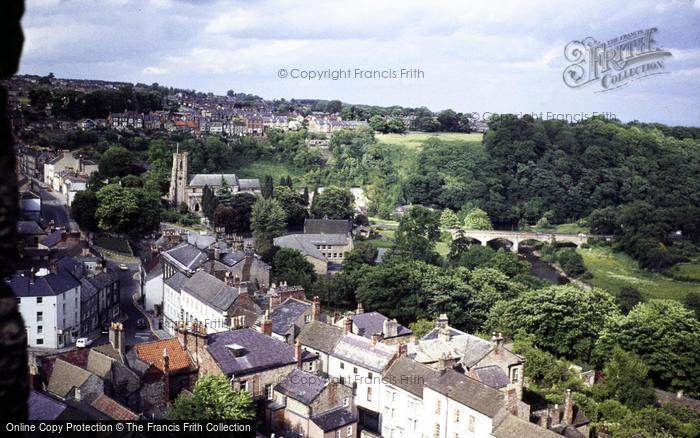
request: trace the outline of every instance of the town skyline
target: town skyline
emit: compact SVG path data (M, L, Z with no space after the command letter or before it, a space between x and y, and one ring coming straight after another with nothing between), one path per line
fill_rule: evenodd
M54 74L59 77L154 83L224 95L228 89L255 94L267 99L336 99L353 104L422 107L437 111L451 108L458 112L529 113L614 113L623 123L634 120L691 126L700 126L698 75L700 68L700 37L697 24L700 14L698 2L642 2L631 8L609 3L590 10L583 5L543 3L536 7L513 4L466 7L448 3L429 7L409 2L401 11L386 15L387 4L360 4L350 12L335 4L310 5L323 20L312 20L286 2L239 3L212 1L197 5L183 1L151 1L142 5L115 0L105 9L86 8L87 2L46 1L29 3L25 23L26 47L19 74ZM568 63L563 54L566 43L589 36L601 42L651 27L658 29L654 37L657 46L669 51L663 74L635 81L620 89L599 93L591 86L571 90L561 79ZM279 69L311 71L358 68L364 70L421 69L425 76L414 78L315 80L278 77Z

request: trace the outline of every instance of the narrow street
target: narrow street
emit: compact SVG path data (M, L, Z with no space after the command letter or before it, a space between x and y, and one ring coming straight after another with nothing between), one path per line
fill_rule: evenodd
M125 331L125 335L126 341L129 346L134 344L158 339L148 326L144 329L136 329L136 322L140 319L148 320L133 303L133 295L138 292L139 286L138 281L134 279L134 275L138 275L138 263L126 263L129 268L128 271L119 270L118 264L122 263L112 260L108 260L108 267L115 269L119 273L120 283L120 304L122 315L126 318L123 323Z

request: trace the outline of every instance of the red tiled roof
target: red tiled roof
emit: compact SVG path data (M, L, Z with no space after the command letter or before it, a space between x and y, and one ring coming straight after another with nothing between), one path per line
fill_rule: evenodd
M137 357L147 363L151 363L162 372L163 370L163 355L165 349L169 358L169 368L171 373L174 373L194 368L194 365L187 351L182 347L177 339L172 339L162 340L138 344L135 347Z
M138 420L139 416L138 415L106 395L102 394L91 403L93 407L107 416L115 420L128 421Z

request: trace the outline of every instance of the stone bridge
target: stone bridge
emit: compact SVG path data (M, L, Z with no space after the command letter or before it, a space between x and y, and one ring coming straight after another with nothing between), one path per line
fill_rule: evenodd
M587 242L589 237L605 238L609 236L592 236L584 234L571 234L551 233L537 232L515 231L477 230L465 229L467 230L451 230L453 238L454 239L460 232L464 237L479 241L482 246L487 246L488 242L499 239L507 241L511 243L511 250L516 253L518 252L520 243L524 241L531 240L543 242L550 242L553 240L560 243L562 242L573 243L578 247Z

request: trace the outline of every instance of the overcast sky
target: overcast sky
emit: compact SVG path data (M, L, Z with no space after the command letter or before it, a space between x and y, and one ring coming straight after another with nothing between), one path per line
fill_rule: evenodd
M700 126L700 0L588 2L521 0L504 1L366 0L341 1L317 0L292 1L158 0L28 0L24 23L26 42L20 73L37 74L54 73L57 77L88 78L162 84L224 94L228 89L261 95L266 98L319 98L380 105L426 106L434 111L449 108L464 112L613 113L622 121L637 120ZM564 47L569 41L592 37L602 42L634 31L653 27L659 28L654 37L658 46L671 51L673 56L664 60L666 74L649 77L601 94L595 86L570 89L561 80L565 66ZM377 70L416 68L423 71L424 78L315 80L278 78L279 69L300 70L352 69Z

